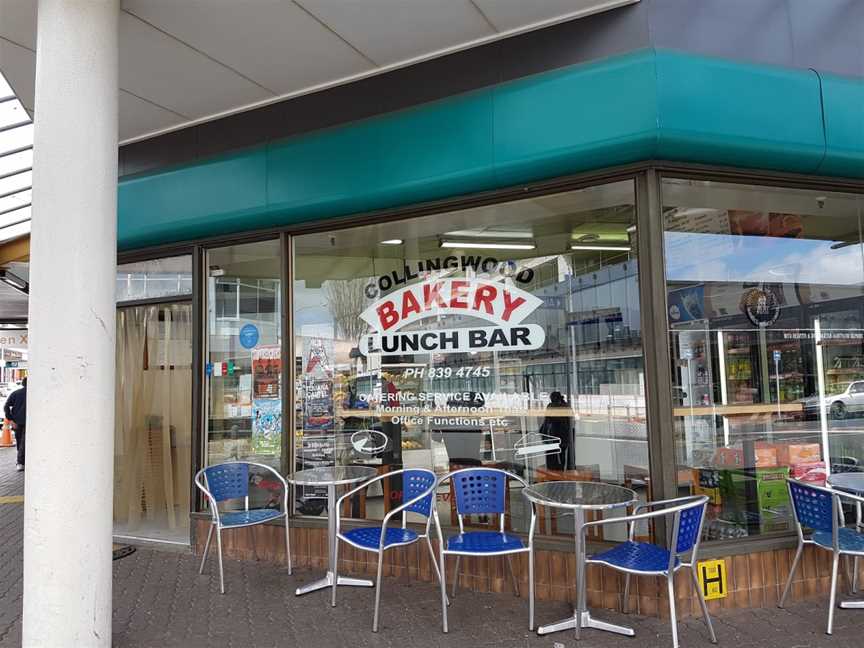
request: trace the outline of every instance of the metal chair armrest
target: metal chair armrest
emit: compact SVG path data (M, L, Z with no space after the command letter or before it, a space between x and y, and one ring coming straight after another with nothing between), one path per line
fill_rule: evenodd
M646 520L671 515L685 509L690 508L690 503L686 504L679 504L669 508L665 508L661 510L635 514L630 515L587 522L583 526L583 532L590 527L602 526L607 524L637 522L635 521ZM705 496L698 496L687 498L695 501L701 499Z
M642 502L636 505L633 509L634 513L638 513L638 511L645 509L652 509L656 507L665 507L673 504L694 501L701 496L696 495L690 495L681 497L663 500L659 500L647 502Z
M201 480L202 477L205 473L203 468L195 475L194 481L195 485L201 490L208 500L210 504L211 512L214 521L218 524L219 522L219 515L218 506L214 497L210 491L206 488Z
M382 523L382 527L385 527L392 517L404 511L411 506L427 497L433 496L437 491L437 481L419 495L404 503L392 509L384 516ZM434 508L435 504L433 502L430 508Z

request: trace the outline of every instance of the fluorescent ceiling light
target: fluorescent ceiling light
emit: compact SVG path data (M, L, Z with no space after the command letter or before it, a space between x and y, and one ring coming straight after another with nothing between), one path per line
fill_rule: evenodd
M404 242L403 241L402 239L387 239L389 240L384 240L379 243L382 245L400 245Z
M0 269L0 281L6 284L25 295L29 293L29 286L28 282L7 270L5 269Z
M495 242L463 241L443 240L439 243L441 248L456 249L499 249L522 250L531 250L535 249L535 245L531 243Z
M444 235L460 238L523 239L531 239L533 235L532 231L516 231L508 230L486 229L477 230L467 229L465 230L457 230L445 232Z
M623 251L629 252L631 247L627 246L599 245L571 245L571 250L596 251Z

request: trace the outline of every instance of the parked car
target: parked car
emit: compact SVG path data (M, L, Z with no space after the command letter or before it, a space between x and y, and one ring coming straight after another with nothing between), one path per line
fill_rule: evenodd
M825 397L823 402L830 417L841 421L854 413L864 412L864 381L856 381L848 384L843 392ZM818 417L820 413L820 400L818 396L801 399L805 415Z

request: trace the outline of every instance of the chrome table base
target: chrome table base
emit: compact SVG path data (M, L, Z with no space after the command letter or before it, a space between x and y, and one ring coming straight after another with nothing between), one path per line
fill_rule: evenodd
M586 610L580 613L576 611L573 616L551 624L539 627L537 631L539 635L543 635L566 630L577 630L577 638L581 629L586 628L604 631L627 636L635 636L634 630L630 628L609 623L592 618L590 612ZM580 621L578 630L577 627L577 616Z
M333 573L329 570L324 578L323 578L303 586L297 588L294 594L298 596L322 589L331 587L333 583ZM369 580L346 577L339 576L337 585L341 586L374 587L374 583Z

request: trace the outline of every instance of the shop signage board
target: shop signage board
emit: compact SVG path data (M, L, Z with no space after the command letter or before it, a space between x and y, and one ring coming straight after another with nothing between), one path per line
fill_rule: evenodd
M728 593L725 561L721 559L702 561L697 563L697 573L699 584L702 589L703 596L707 600L713 600L727 597L727 591Z
M525 351L541 348L545 342L545 330L538 325L521 323L533 312L543 304L541 299L519 288L500 281L435 278L404 287L389 294L370 305L360 316L374 331L361 338L359 346L361 354L460 353L484 351ZM474 318L489 322L493 326L404 330L431 317L437 320L442 316Z

